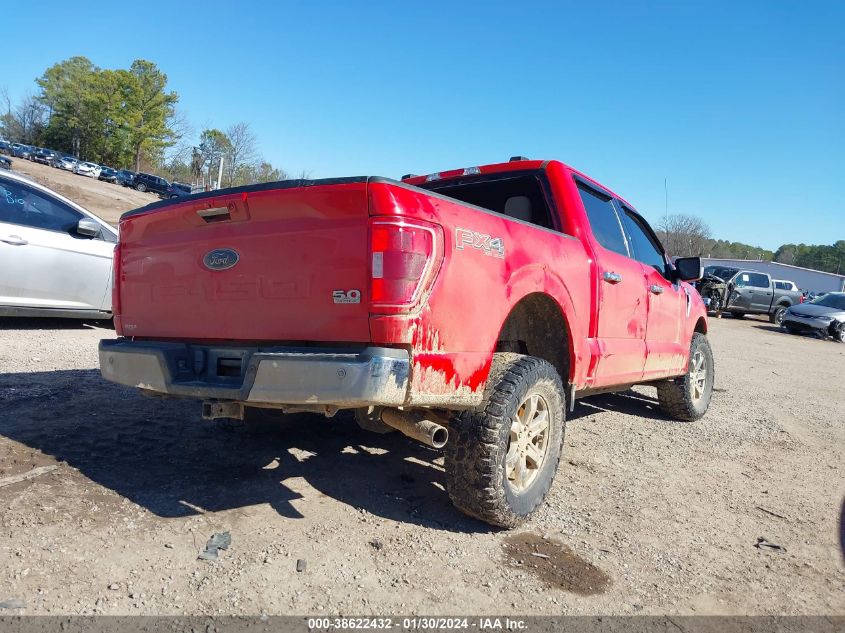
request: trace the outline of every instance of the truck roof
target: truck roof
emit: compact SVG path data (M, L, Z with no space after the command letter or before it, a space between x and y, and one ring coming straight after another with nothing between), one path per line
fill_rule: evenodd
M560 161L554 160L535 160L519 158L506 162L460 168L437 172L425 175L414 175L402 178L401 182L415 186L423 185L428 182L451 179L466 176L537 170L544 170L550 163L555 163L586 181L607 192L635 210L637 208L622 197L615 193L611 189L580 171Z

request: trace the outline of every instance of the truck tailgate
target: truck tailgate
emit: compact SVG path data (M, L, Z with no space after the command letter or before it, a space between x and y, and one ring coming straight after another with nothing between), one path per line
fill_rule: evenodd
M368 341L367 277L368 207L366 178L337 181L296 181L224 191L153 205L125 214L121 220L116 273L119 277L115 299L116 328L126 336L157 339L259 341Z

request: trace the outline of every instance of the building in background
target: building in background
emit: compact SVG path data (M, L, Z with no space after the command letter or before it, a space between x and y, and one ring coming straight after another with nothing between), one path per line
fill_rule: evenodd
M705 267L713 265L717 265L765 273L776 279L793 281L801 290L815 293L828 292L840 292L845 291L845 275L831 273L775 262L755 260L731 259L702 258L702 262Z

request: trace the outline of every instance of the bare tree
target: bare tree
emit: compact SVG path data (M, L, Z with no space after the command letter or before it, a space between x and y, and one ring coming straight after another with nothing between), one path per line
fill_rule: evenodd
M2 116L4 132L8 135L9 139L18 142L29 144L34 144L44 128L45 122L45 107L33 94L27 94L17 107L13 108L7 103L8 112Z
M229 186L242 183L236 183L236 178L243 175L245 168L254 166L260 160L257 149L258 142L248 123L242 122L231 125L225 132L231 145L227 158L228 163L224 165L226 173L226 181Z
M8 89L5 85L0 88L0 108L2 108L2 113L0 113L0 136L10 136L9 129L12 116L11 100Z
M181 164L190 165L195 148L195 139L196 129L189 119L186 113L180 109L175 109L167 121L167 126L173 133L173 139L174 143L167 151L165 157L165 163L172 165L175 164Z
M704 256L711 243L711 232L709 227L702 219L695 216L680 214L672 214L661 219L657 226L657 232L670 256L676 257L683 256Z

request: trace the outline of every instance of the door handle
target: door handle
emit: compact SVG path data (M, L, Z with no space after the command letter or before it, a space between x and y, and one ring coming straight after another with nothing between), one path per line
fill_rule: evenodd
M28 241L16 235L11 235L4 238L0 238L0 241L12 245L27 245Z
M622 281L622 277L617 273L609 271L605 271L603 274L603 280L609 283L614 284L620 283Z
M664 288L662 286L654 284L655 285L651 285L649 289L653 294L658 295L663 293L664 292Z

